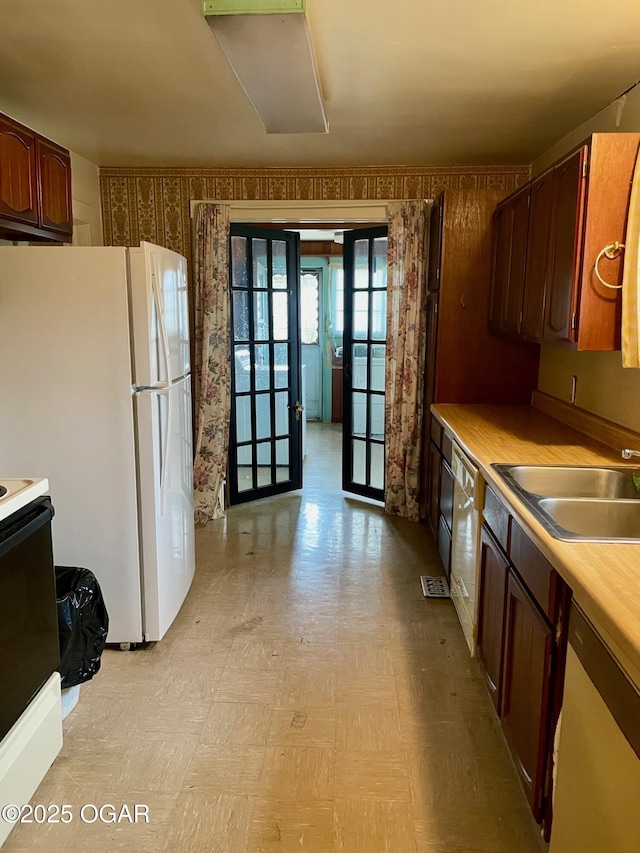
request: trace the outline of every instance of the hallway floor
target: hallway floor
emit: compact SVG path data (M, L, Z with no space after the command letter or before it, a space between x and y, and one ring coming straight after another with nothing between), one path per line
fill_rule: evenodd
M163 642L133 652L105 651L101 673L82 688L79 705L65 721L65 747L31 802L72 805L71 823L16 826L2 853L136 850L140 853L491 853L537 853L544 850L507 752L477 665L469 654L451 602L423 599L418 575L440 573L436 550L424 526L384 516L380 508L341 493L340 425L309 424L304 491L228 510L227 517L198 531L196 580L180 614ZM83 823L79 809L84 804L148 805L149 823Z

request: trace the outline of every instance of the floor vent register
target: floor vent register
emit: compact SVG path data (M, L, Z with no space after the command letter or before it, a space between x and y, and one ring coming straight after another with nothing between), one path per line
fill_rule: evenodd
M442 576L428 576L422 575L420 580L424 597L429 598L450 598L450 590L446 578Z

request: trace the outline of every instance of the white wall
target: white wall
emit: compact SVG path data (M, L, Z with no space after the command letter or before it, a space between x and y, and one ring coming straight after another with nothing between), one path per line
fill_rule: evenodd
M71 152L72 190L72 197L74 228L74 245L103 245L103 240L99 170L98 166L83 157Z
M582 408L636 431L640 431L640 369L622 369L621 352L578 352L557 347L542 346L538 389L564 400L568 398L572 375L577 376L576 405ZM625 97L614 102L559 141L535 160L532 166L532 176L538 174L594 132L640 132L640 84L629 91Z

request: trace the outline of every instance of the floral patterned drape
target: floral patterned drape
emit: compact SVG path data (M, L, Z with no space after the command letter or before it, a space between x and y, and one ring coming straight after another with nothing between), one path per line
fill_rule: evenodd
M385 401L386 465L385 512L419 522L421 442L423 421L422 413L426 323L425 272L425 247L426 213L424 201L414 200L388 204L387 338L387 355Z
M196 523L204 523L224 515L220 499L221 487L226 474L228 450L230 410L230 354L228 260L229 228L229 205L199 204L197 215L194 264L194 374L195 415L194 506Z

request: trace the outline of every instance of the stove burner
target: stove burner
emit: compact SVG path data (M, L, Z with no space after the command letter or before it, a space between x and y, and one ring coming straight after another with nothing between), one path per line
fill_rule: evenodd
M7 488L1 485L0 486L0 498L4 496L6 494L7 490Z

